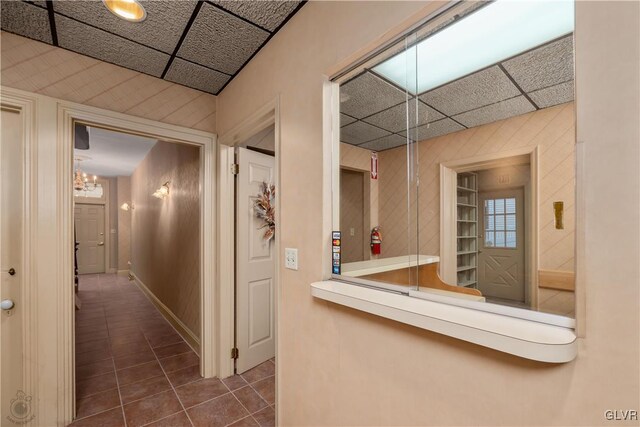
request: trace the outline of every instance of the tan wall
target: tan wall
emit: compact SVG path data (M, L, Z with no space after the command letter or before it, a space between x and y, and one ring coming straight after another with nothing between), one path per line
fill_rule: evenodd
M439 255L440 233L440 163L521 148L538 146L540 155L539 176L539 269L551 270L574 271L575 207L575 114L573 102L553 107L420 142L418 146L420 186L419 195L420 229L419 242L421 254ZM406 254L406 230L407 214L406 191L406 172L399 167L406 163L406 149L402 147L379 153L380 168L384 173L380 173L381 224L386 231L385 252L389 257ZM553 201L565 201L564 230L554 229ZM394 202L385 203L386 199Z
M438 5L415 2L308 2L219 96L218 130L222 134L279 95L281 108L281 247L299 248L299 271L280 269L278 366L279 422L283 425L606 425L602 411L611 408L638 408L640 388L638 323L639 271L638 159L639 71L638 2L577 2L576 46L578 141L583 141L586 174L581 186L586 202L584 245L578 247L578 294L586 309L576 315L585 335L580 340L577 360L560 366L536 363L312 298L308 284L323 278L322 254L329 238L322 229L322 76L343 59L372 42L422 7Z
M200 337L200 173L199 149L191 146L158 141L131 175L131 195L135 208L132 212L131 247L132 271L141 282L185 324L195 336ZM166 181L170 181L170 195L164 199L156 199L151 194Z
M361 172L341 169L340 180L340 228L342 232L341 239L341 259L343 263L359 261L363 261L365 256L363 239L365 234L365 228L368 229L368 220L365 226L365 184L364 186L365 175Z
M118 226L118 250L117 271L129 271L128 261L130 261L131 247L131 218L133 214L133 210L124 211L119 207L124 203L132 204L131 193L131 178L128 176L117 176L117 204Z
M215 96L69 51L3 31L1 35L1 60L2 66L1 85L10 87L109 110L210 132L215 132L216 113L216 100Z
M117 181L115 177L107 178L109 182L109 201L108 205L109 213L109 223L107 232L109 233L110 241L109 265L107 269L112 271L117 269L118 261L118 249L119 245L118 240L118 207L117 202L118 198L117 191Z

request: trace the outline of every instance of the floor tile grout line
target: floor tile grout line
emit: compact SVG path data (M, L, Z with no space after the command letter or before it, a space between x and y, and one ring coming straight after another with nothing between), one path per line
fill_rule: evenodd
M175 388L171 382L165 370L160 361L154 351L154 355L158 364L170 386L170 387L188 419L190 424L194 427L195 427L194 424L191 419ZM147 335L143 335L149 346L151 346L150 342L149 341L146 336Z
M114 371L118 393L120 404L122 414L125 426L126 427L127 427L128 424L126 418L124 410L124 405L121 394L119 380L117 375ZM113 366L115 371L115 360L112 357Z
M185 412L186 415L186 411L184 409L180 411L178 411L160 419L152 421L149 423L144 424L139 427L143 427L148 426L152 424L169 418L173 416L182 412ZM188 415L187 416L188 418Z

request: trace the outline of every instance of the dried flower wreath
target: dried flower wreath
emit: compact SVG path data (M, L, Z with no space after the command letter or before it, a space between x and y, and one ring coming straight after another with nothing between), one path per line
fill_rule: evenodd
M275 236L275 208L274 204L275 200L275 185L263 182L258 196L254 202L254 210L257 218L264 220L264 225L259 229L267 228L264 235L264 239L268 241Z

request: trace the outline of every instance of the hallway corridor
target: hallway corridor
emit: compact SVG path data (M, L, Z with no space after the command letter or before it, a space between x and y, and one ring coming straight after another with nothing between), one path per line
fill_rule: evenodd
M71 426L124 426L131 427L147 425L160 426L275 426L275 360L270 360L244 373L221 381L217 378L202 379L199 374L199 357L164 318L142 292L125 277L109 274L81 275L78 296L82 303L81 309L76 311L76 396L77 419Z

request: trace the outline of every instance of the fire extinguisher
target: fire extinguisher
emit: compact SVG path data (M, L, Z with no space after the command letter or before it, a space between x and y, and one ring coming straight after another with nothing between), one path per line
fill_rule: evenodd
M381 252L381 245L382 241L380 232L380 228L379 226L372 228L371 235L371 251L373 255L379 255Z

